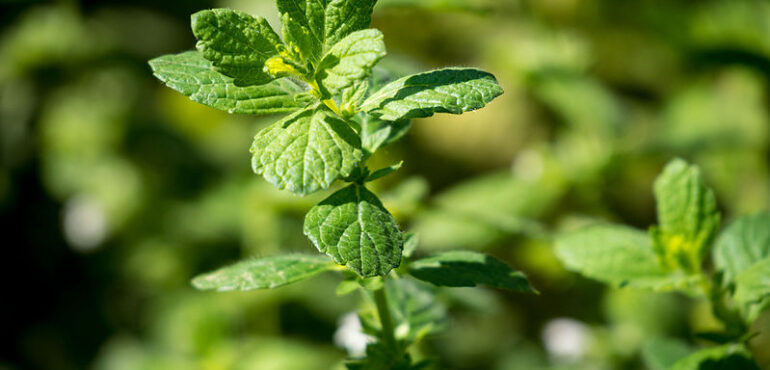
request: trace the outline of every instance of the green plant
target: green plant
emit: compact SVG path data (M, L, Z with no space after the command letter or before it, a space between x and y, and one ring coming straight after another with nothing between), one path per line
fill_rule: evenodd
M668 164L655 182L654 190L657 206L658 225L650 228L649 233L622 225L610 224L599 224L559 235L556 244L557 257L570 269L597 280L621 287L645 288L660 291L679 291L695 297L703 297L709 300L714 315L722 324L723 328L720 332L699 333L700 338L720 344L691 353L680 344L668 339L665 345L651 345L645 357L652 368L690 369L719 368L742 369L757 369L747 345L757 333L749 328L763 308L767 308L770 294L770 213L762 213L738 218L717 236L721 218L714 193L704 183L699 168L680 159L675 159ZM704 262L710 251L712 255L713 268L704 268Z
M367 357L347 364L349 369L413 369L425 367L426 362L413 363L407 348L423 336L440 328L443 312L434 308L432 288L416 280L425 281L437 286L464 287L482 284L525 292L535 292L524 275L491 256L465 251L446 252L414 261L409 260L417 245L417 235L402 232L395 219L365 184L398 170L400 164L372 171L365 164L378 149L402 137L409 128L409 120L444 113L458 114L481 108L503 92L492 75L474 68L445 68L391 80L372 69L386 54L382 33L369 27L375 0L358 1L338 0L327 1L277 0L282 22L282 39L263 18L228 9L205 10L192 15L192 30L198 41L196 51L163 56L149 62L156 76L170 87L200 103L232 113L255 114L291 113L258 133L251 147L253 171L278 188L304 195L329 188L339 179L348 184L311 209L305 218L304 232L318 250L331 257L295 254L248 260L193 279L195 288L224 291L275 288L328 271L341 271L347 276L338 289L340 295L360 287L368 299L359 314L365 331L379 339L367 347Z

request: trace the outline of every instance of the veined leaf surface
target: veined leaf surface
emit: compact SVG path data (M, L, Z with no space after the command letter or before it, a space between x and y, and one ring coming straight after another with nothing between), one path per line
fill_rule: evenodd
M239 11L228 9L212 9L198 12L192 16L192 29L195 37L199 40L195 47L222 73L234 78L235 84L241 86L263 84L269 81L273 78L263 71L263 66L268 59L278 54L282 41L263 17L255 17Z
M262 85L238 86L234 83L234 79L217 72L210 61L206 59L197 51L188 51L183 53L163 56L153 59L149 63L156 77L173 89L187 96L194 101L218 109L231 113L254 114L268 114L282 112L291 112L306 106L312 99L298 86L287 79L278 79Z
M334 270L337 266L325 256L316 255L290 254L242 261L215 271L197 276L192 281L193 286L198 289L205 290L229 291L236 290L271 289L309 278L326 271Z
M373 94L362 104L361 109L375 115L384 120L393 121L415 118L428 117L436 113L446 113L459 114L481 108L504 92L492 74L474 68L445 68L404 77L389 83Z
M336 262L349 268L364 277L384 275L400 264L403 246L403 236L394 218L384 207L377 197L363 186L357 184L353 184L336 192L310 210L305 219L304 232L321 252L326 253Z
M295 113L262 130L257 134L251 147L252 157L252 167L255 173L263 175L267 181L280 189L287 189L295 193L303 195L327 188L339 178L348 176L362 158L359 137L346 123L321 106L314 106Z

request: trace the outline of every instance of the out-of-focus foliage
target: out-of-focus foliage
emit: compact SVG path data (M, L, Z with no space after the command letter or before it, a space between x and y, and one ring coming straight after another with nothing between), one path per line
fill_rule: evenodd
M417 231L423 251L471 248L489 253L528 275L542 295L463 289L445 291L411 281L414 290L438 298L441 307L411 315L420 305L398 307L403 335L423 338L413 359L441 358L440 369L624 369L663 368L698 348L714 345L710 351L734 351L738 362L750 351L762 368L770 367L770 314L759 312L746 348L719 347L708 334L720 330L719 323L701 301L680 295L608 288L565 271L555 256L549 236L600 220L646 228L656 222L652 183L667 161L677 155L699 165L706 182L713 187L724 224L770 208L770 115L767 84L770 76L770 5L760 0L657 1L567 0L445 0L439 1L379 0L372 23L385 34L389 54L381 63L398 76L445 65L474 65L494 73L506 92L482 111L461 116L444 115L413 121L405 139L380 151L369 163L376 169L404 160L403 168L371 186L405 230ZM188 278L241 258L315 251L302 234L302 215L324 195L297 197L280 192L250 172L248 149L255 131L270 122L243 115L228 115L195 103L155 82L143 61L158 55L186 50L194 43L189 31L189 14L209 7L230 7L265 16L274 27L280 22L272 0L193 1L189 2L69 2L56 5L19 1L0 4L0 206L5 233L3 273L9 286L0 309L4 321L0 368L63 369L333 369L366 327L350 327L339 320L356 307L356 295L334 296L338 280L331 274L274 291L219 294L192 291ZM670 358L651 358L652 347L671 349ZM439 327L422 325L444 317L449 309L453 318ZM342 338L339 349L328 344L337 331Z

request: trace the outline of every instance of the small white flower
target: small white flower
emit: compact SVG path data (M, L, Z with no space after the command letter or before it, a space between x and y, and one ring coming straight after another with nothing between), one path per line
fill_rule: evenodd
M579 321L568 318L558 318L548 322L545 326L542 332L542 336L544 344L549 354L558 362L574 362L582 358L587 352L590 336L590 328L585 324Z
M80 252L86 252L94 250L99 247L107 235L107 223L106 216L101 203L97 200L85 195L78 195L69 198L64 205L63 216L63 230L65 238L71 247Z
M358 316L355 312L350 312L341 317L338 323L339 326L334 335L333 340L337 346L345 349L352 358L360 358L365 356L367 344L373 342L374 338L364 333Z

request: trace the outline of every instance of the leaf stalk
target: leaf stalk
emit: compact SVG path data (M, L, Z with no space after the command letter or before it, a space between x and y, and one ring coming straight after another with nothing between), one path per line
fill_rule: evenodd
M381 339L388 348L395 350L396 346L393 323L389 308L386 292L384 287L374 291L374 296L378 314L381 325Z

